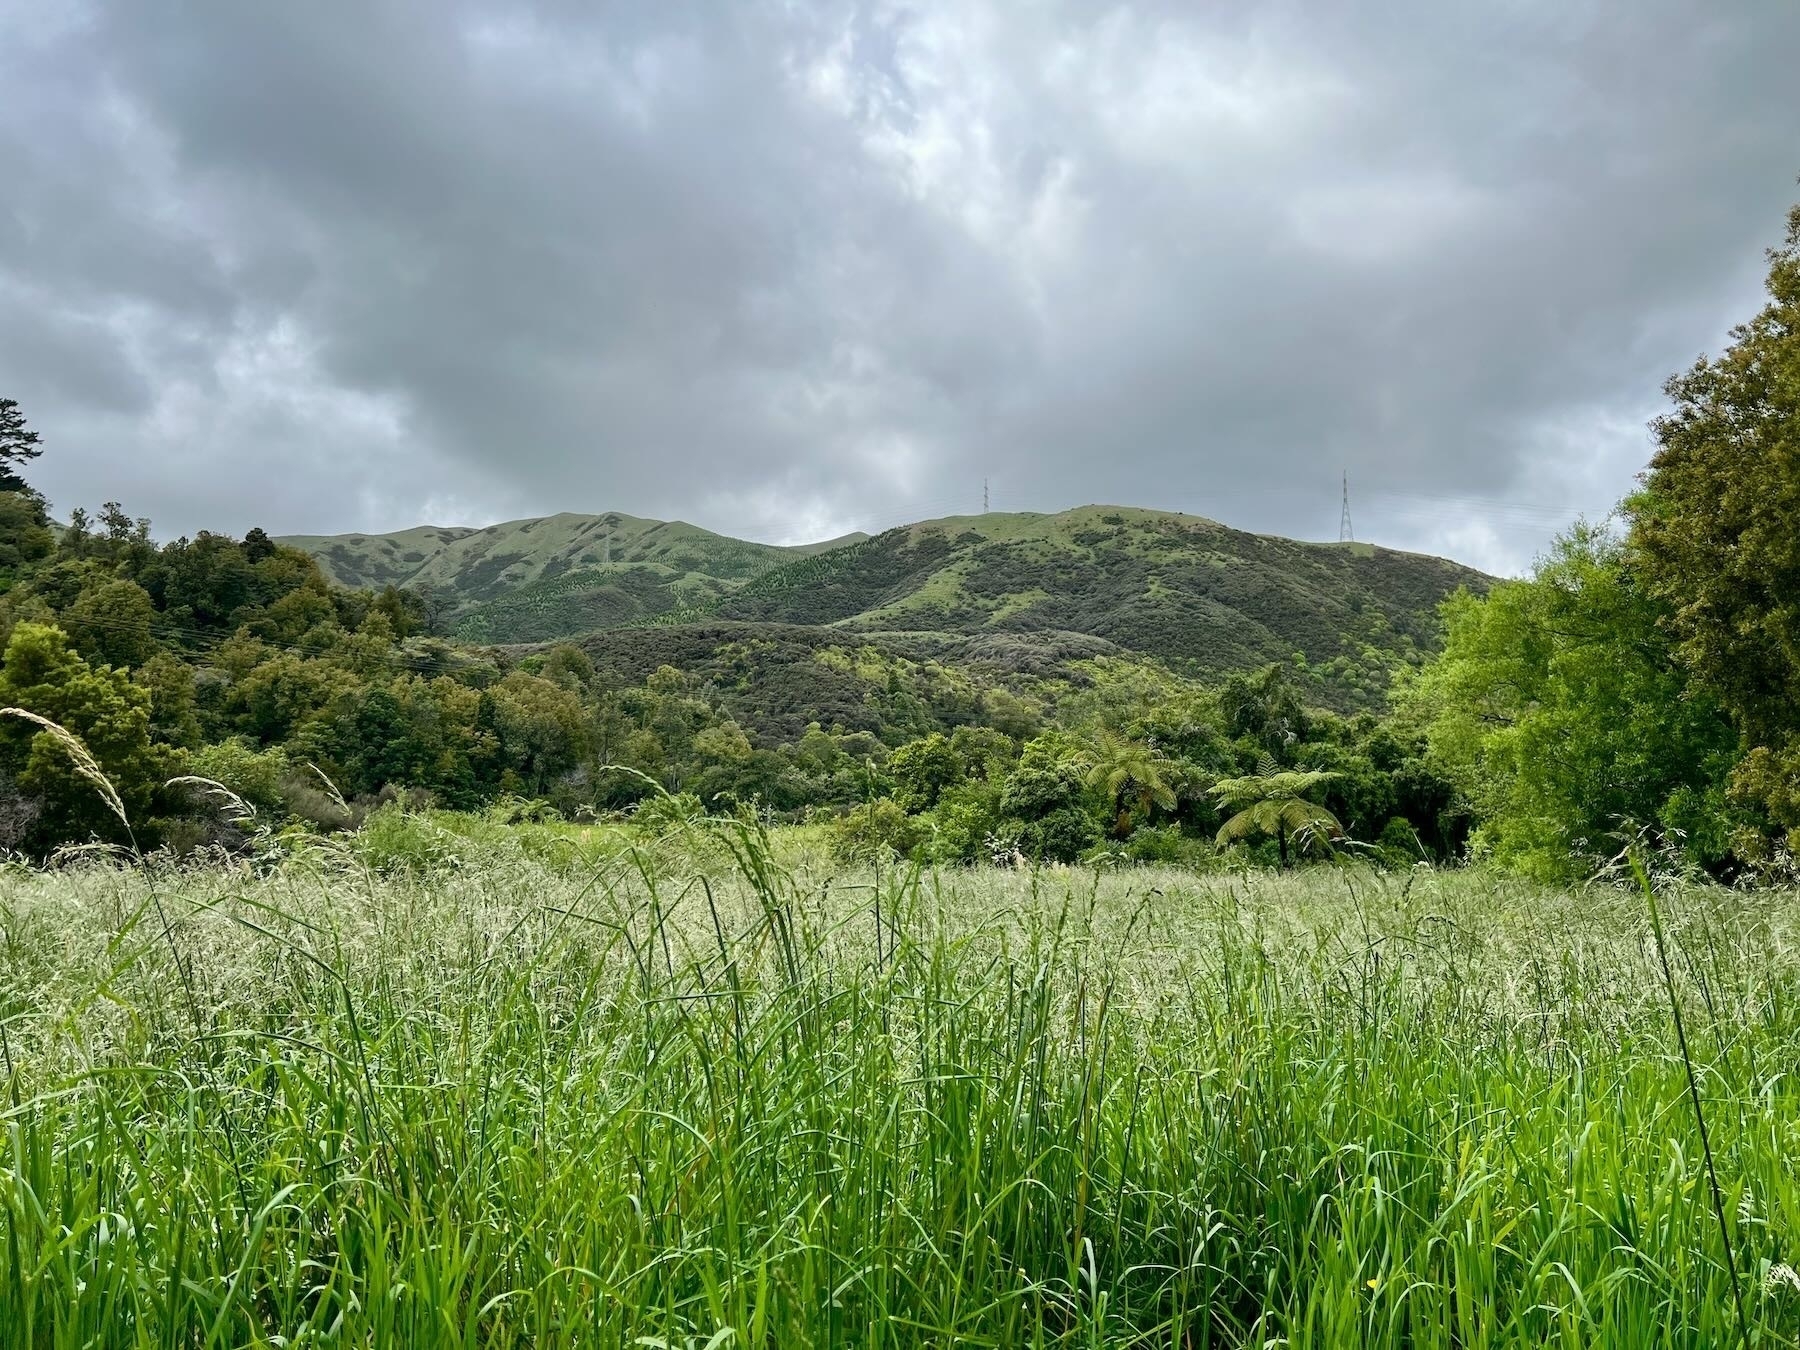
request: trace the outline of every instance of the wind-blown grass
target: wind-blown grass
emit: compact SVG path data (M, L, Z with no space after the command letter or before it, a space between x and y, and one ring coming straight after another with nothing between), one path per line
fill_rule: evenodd
M149 872L103 862L0 876L0 1014L8 1080L0 1161L0 1345L692 1346L1723 1345L1739 1338L1725 1257L1643 899L1610 888L1559 894L1475 872L1386 878L1334 870L1228 880L1157 871L827 875L805 857L785 868L754 828L728 825L705 850L663 845L585 865L543 863L500 839L382 873L333 848L264 863ZM1671 889L1660 911L1752 1325L1773 1343L1800 1331L1796 1257L1800 963L1792 896ZM151 913L152 884L170 913L172 945Z

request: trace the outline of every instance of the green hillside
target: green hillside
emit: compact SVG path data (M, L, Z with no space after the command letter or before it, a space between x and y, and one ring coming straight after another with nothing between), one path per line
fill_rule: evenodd
M1084 634L1205 677L1281 661L1309 674L1328 703L1353 706L1380 698L1395 662L1415 660L1436 643L1438 602L1460 586L1485 589L1485 575L1446 560L1364 545L1313 544L1237 531L1203 518L1138 509L1092 506L1055 514L990 514L925 522L769 571L736 590L715 607L716 617L755 623L820 625L872 634L925 632L989 637L992 648L1023 647L1046 635Z
M1439 602L1461 585L1484 590L1488 577L1446 560L1366 545L1316 544L1238 531L1201 517L1133 508L1088 506L1056 514L1000 513L946 518L796 549L737 540L679 522L567 514L476 529L422 528L378 536L291 537L282 541L312 553L336 582L357 587L401 586L436 594L443 631L482 643L531 644L619 630L674 626L718 636L781 630L818 629L828 645L930 641L945 659L1040 675L1062 667L1072 652L1149 655L1199 679L1279 663L1294 669L1320 703L1344 709L1379 705L1397 664L1417 662L1437 642Z
M479 528L421 527L382 535L285 536L277 542L312 553L331 580L348 587L378 589L389 585L433 594L443 608L445 625L458 637L485 642L533 642L638 622L671 612L710 608L742 584L773 568L865 537L858 534L814 545L784 547L728 538L686 523L649 520L616 513L581 515L566 513Z

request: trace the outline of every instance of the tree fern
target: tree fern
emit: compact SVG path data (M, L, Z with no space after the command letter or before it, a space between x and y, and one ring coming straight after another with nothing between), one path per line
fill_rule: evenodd
M1257 774L1218 781L1211 791L1222 808L1237 811L1219 830L1215 841L1221 848L1246 839L1274 836L1278 842L1282 864L1288 863L1290 843L1302 853L1318 842L1329 842L1344 837L1343 826L1327 808L1306 799L1304 795L1339 775L1326 771L1282 770L1267 753L1260 757Z

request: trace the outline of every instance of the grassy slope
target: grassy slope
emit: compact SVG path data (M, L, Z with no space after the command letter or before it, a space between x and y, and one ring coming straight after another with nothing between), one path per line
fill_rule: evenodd
M1203 518L1131 508L1088 506L1054 515L995 513L922 522L869 539L853 536L806 548L783 548L726 538L689 525L632 518L562 515L475 530L419 529L383 536L294 537L344 585L429 585L456 598L451 620L457 636L473 641L532 643L653 623L831 628L838 642L892 635L935 635L1003 668L1045 664L1043 650L1067 647L1073 634L1105 650L1149 654L1204 679L1277 661L1295 666L1320 703L1346 709L1379 705L1394 666L1415 660L1436 641L1436 605L1458 586L1485 587L1488 577L1445 560L1362 545L1313 544L1237 531ZM602 563L607 520L613 521L610 566Z
M1209 675L1278 662L1304 663L1325 685L1338 685L1341 703L1379 692L1390 666L1430 648L1436 637L1436 605L1459 586L1483 588L1489 579L1471 569L1437 558L1360 545L1312 544L1240 532L1196 516L1094 505L1054 515L994 514L929 521L765 573L719 604L717 616L748 621L831 625L866 632L944 632L975 635L1081 633Z
M280 541L313 554L334 581L350 587L405 586L431 588L451 598L457 635L475 640L517 642L539 641L639 621L674 609L711 606L746 581L776 566L863 538L859 534L808 546L784 547L728 538L686 523L649 520L620 514L582 515L565 513L480 528L420 527L385 535L287 536Z
M565 842L388 818L340 859L325 851L266 871L126 872L98 864L10 876L0 987L10 989L0 1188L0 1345L87 1346L292 1344L802 1346L1334 1347L1723 1346L1738 1340L1724 1246L1709 1204L1697 1129L1639 899L1604 888L1556 894L1475 871L1385 877L1328 868L1295 876L1201 877L1172 871L838 875L822 863L732 875L714 865L704 897L679 850L638 867L605 865L602 830L569 831ZM1794 1258L1800 1196L1794 1165L1800 907L1701 888L1666 897L1675 968L1706 972L1705 996L1682 984L1755 1343L1795 1344L1800 1294L1760 1271ZM183 963L140 919L156 898Z

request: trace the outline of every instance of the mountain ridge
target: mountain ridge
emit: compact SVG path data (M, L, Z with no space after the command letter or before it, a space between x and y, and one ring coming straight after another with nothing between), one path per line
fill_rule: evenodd
M454 636L488 644L536 644L653 625L834 629L848 642L900 635L977 640L1031 665L1034 649L1077 633L1205 678L1279 662L1301 672L1324 703L1350 708L1379 704L1396 665L1417 663L1438 644L1438 604L1461 586L1484 591L1494 579L1450 560L1373 545L1302 541L1244 531L1189 513L1098 504L1052 513L985 513L914 522L871 536L848 536L808 546L776 546L735 539L680 522L565 514L482 527L419 527L386 535L289 536L280 541L308 550L342 584L438 588Z
M664 521L616 512L590 514L562 512L540 517L525 517L483 526L417 526L381 533L297 534L278 536L275 542L311 553L334 582L355 588L425 584L450 585L474 599L491 598L491 592L523 585L578 562L604 566L616 551L618 562L659 561L682 547L714 546L723 552L779 560L866 539L859 532L804 545L774 545L722 535L681 520ZM459 575L459 566L502 559L499 570L487 569L474 578ZM533 534L532 548L519 548L521 541Z
M721 620L824 625L850 631L946 632L1028 640L1033 633L1083 633L1209 677L1277 662L1315 671L1327 701L1348 706L1380 701L1396 663L1415 663L1438 645L1438 604L1459 587L1485 591L1494 579L1449 560L1365 544L1312 543L1240 531L1203 517L1150 509L1095 505L1052 514L998 513L921 522L763 574L724 598L712 611Z
M601 514L560 513L481 526L420 526L380 534L286 535L276 542L310 553L333 582L355 589L410 588L430 596L450 630L471 641L534 641L633 622L664 613L710 604L753 576L816 551L859 541L860 534L808 545L782 546L732 538L680 521L662 521L609 511Z

